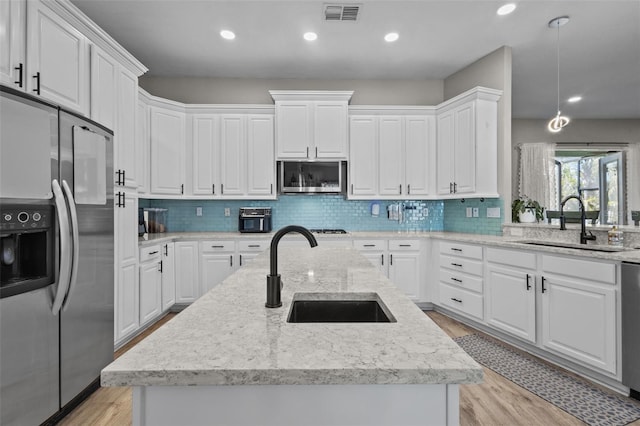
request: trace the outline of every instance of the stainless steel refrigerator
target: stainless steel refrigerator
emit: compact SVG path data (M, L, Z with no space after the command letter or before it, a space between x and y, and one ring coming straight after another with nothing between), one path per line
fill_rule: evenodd
M114 301L113 135L111 131L89 120L0 85L0 242L2 253L0 261L0 422L3 426L40 424L46 422L55 422L98 387L100 371L113 360Z

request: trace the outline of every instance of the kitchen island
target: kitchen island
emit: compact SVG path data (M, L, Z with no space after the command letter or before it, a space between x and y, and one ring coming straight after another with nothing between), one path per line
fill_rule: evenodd
M278 267L283 279L282 308L265 309L266 277L269 272L269 253L265 252L202 297L150 336L103 370L101 380L103 386L133 386L133 425L206 424L244 425L327 424L397 425L412 424L456 425L459 421L458 384L480 383L483 377L482 369L434 323L367 260L352 248L322 248L280 248ZM364 294L377 298L391 318L389 323L288 323L287 319L293 300L320 298L359 298Z

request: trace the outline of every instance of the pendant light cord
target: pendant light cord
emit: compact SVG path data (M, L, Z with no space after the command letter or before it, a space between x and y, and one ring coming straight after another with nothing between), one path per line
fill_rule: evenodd
M560 26L558 23L557 28L557 110L558 116L560 113L559 107L560 89Z

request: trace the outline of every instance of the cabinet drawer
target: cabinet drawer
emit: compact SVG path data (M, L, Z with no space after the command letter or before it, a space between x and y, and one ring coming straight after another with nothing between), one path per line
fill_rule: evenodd
M235 241L215 240L205 240L200 243L201 252L204 253L230 252L235 252Z
M387 245L385 240L354 240L353 245L356 249L363 251L377 251L386 250Z
M482 262L465 258L450 256L442 254L440 256L440 267L450 269L456 271L479 276L483 276L483 266Z
M244 252L261 252L269 248L270 244L270 240L261 240L259 241L238 241L238 247L239 251Z
M542 267L543 273L553 273L566 276L594 281L602 283L616 284L616 265L610 263L600 262L593 260L586 260L556 256L542 255Z
M469 275L444 268L440 268L440 281L451 285L473 291L478 293L482 293L483 289L483 279L479 277Z
M389 240L389 250L400 251L405 250L409 250L416 251L420 249L420 240Z
M157 259L159 260L161 256L161 245L151 245L153 246L148 246L140 248L139 255L139 262L142 263L151 260Z
M440 300L440 304L444 306L474 317L480 320L483 320L483 300L482 296L465 290L450 286L441 282L439 285Z
M444 241L440 241L439 245L441 254L451 255L464 257L468 258L482 260L482 247L480 246L470 245L461 243Z
M532 269L536 269L536 254L519 251L515 251L506 249L490 248L486 248L486 258L489 262L507 265L514 267Z

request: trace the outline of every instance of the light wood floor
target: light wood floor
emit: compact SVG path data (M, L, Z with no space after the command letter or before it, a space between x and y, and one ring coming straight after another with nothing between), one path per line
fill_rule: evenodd
M460 394L460 424L464 426L471 425L495 426L499 425L518 426L585 425L581 421L526 390L511 382L489 369L484 368L485 382L478 385L461 385ZM131 424L131 388L100 388L61 422L61 426L126 426ZM426 314L453 338L473 333L478 331L437 312L431 311ZM115 353L116 358L132 347L174 316L176 314L168 314L163 319ZM640 420L630 423L630 426L640 426Z

